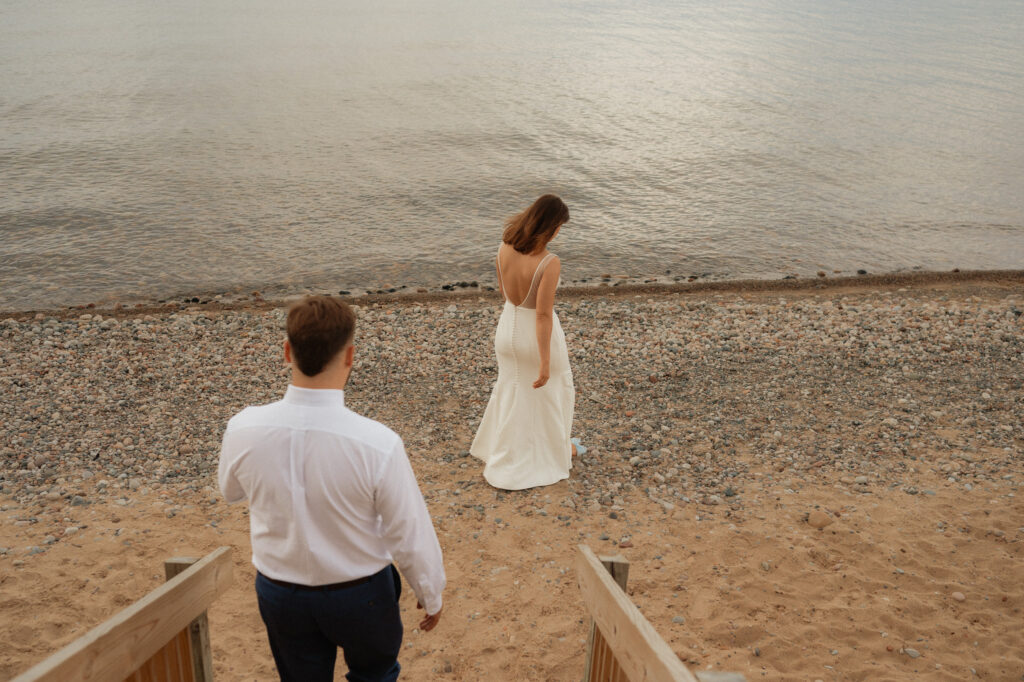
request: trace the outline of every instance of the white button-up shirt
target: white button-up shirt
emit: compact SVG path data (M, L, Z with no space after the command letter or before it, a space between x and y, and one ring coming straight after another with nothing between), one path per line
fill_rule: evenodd
M229 503L248 499L254 566L267 577L304 585L324 585L370 576L394 561L428 614L439 612L446 580L440 547L427 509L400 437L388 428L345 408L343 391L289 387L282 401L245 409L230 420L223 438L218 477L221 491Z

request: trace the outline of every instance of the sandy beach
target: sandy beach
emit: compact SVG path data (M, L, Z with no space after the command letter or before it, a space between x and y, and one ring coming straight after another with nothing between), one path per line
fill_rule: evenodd
M417 633L414 597L405 589L404 680L579 680L587 626L572 568L577 544L630 560L629 596L690 668L741 672L750 680L1024 680L1024 452L1024 276L986 278L907 277L889 282L631 290L593 289L564 296L555 303L568 339L576 384L576 431L591 448L564 482L539 490L507 493L488 487L468 449L496 373L491 342L499 310L494 292L360 301L356 369L345 398L352 409L388 424L403 436L445 553L448 579L444 616L436 631ZM236 582L209 612L216 674L221 680L277 679L255 603L245 506L223 504L214 477L223 425L242 406L278 399L288 380L281 358L284 308L259 301L230 307L194 305L21 314L0 321L0 679L11 678L163 582L163 559L233 546Z

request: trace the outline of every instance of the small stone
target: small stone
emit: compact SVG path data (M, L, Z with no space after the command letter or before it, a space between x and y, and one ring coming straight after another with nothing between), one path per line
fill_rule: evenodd
M79 528L76 526L69 526L71 527L67 527L64 531L64 535L72 535L78 532L79 532Z
M917 650L910 648L905 648L904 651L905 654L912 658L919 658L921 654Z
M966 599L965 595L961 592L957 591L952 593L952 598L957 601L962 602Z
M833 522L833 519L828 515L818 510L816 510L809 513L807 520L807 523L813 527L820 530L829 525Z
M681 616L675 616L672 618L672 622L676 624L685 624L685 618Z

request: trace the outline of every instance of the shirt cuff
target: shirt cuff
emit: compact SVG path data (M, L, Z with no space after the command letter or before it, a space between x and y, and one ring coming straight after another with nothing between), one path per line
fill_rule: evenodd
M442 597L439 595L429 597L425 597L420 601L427 615L436 615L442 608Z

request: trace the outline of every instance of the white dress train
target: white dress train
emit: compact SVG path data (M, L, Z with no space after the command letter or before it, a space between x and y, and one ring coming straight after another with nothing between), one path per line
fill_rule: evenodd
M548 254L537 267L526 299L518 307L506 299L495 335L498 376L470 451L472 455L485 463L484 478L494 487L513 490L549 485L567 478L572 465L570 437L574 411L574 387L565 338L557 313L553 313L550 358L550 376L545 386L535 389L532 384L538 378L540 363L536 334L536 289L539 278L553 254Z

